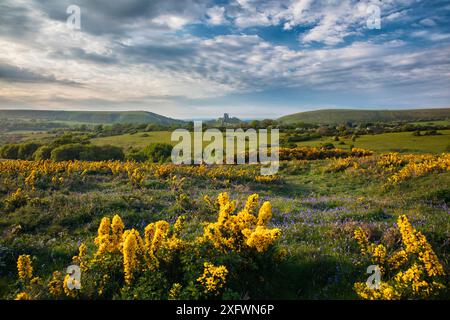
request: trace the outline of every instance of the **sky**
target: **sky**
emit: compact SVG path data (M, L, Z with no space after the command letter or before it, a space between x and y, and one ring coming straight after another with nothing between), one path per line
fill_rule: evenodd
M91 110L144 110L175 118L185 119L217 117L224 113L243 118L274 118L291 113L326 108L392 109L450 107L450 1L404 0L195 0L0 0L0 109Z

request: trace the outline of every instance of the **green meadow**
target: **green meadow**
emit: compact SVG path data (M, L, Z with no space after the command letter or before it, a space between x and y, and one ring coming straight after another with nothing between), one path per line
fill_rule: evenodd
M353 145L354 147L368 149L378 153L396 152L405 153L440 153L449 151L450 143L450 130L439 130L442 135L430 136L413 136L413 132L388 133L369 135L365 135L358 137L355 142L350 139L340 138L340 141L346 144L343 144L328 137L316 140L301 142L297 143L298 146L313 146L318 147L325 143L333 143L336 147L345 149Z
M439 130L442 135L430 136L413 136L413 132L387 133L372 135L365 135L358 137L355 142L350 139L340 138L340 140L346 144L341 144L330 137L326 137L321 139L296 143L299 146L310 146L319 147L324 143L330 142L339 148L346 149L353 145L354 147L368 149L378 153L394 152L407 153L441 153L447 151L450 144L450 130ZM174 145L177 142L171 142L171 132L167 131L160 131L156 132L152 132L120 135L116 136L97 138L91 140L93 144L100 145L110 144L122 147L126 149L131 147L142 148L151 143L162 142Z

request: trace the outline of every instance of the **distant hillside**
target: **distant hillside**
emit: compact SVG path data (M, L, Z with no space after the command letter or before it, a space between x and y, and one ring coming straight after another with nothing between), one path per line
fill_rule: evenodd
M313 111L296 113L279 118L278 121L288 124L301 122L319 124L332 124L350 122L358 123L359 122L383 122L406 121L437 120L444 120L450 118L450 108L446 108L444 109L421 109L399 110L363 110L341 109L330 109Z
M47 121L67 121L85 123L99 123L103 124L124 123L149 123L167 125L183 123L183 121L170 118L156 114L151 112L141 111L70 111L30 110L0 110L0 119L44 120Z

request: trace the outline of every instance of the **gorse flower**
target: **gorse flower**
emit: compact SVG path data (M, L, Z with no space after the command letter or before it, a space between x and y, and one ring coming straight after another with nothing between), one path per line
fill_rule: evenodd
M15 299L16 300L32 300L32 298L28 293L24 292L19 292L21 293L18 293Z
M29 255L20 255L17 261L18 276L21 281L26 282L30 281L32 278L33 269L31 264L31 260Z
M432 248L422 233L413 228L405 215L401 215L398 220L398 226L402 237L402 241L405 246L406 253L415 254L419 254L419 260L423 265L427 272L428 276L432 277L435 276L440 276L444 275L444 271L442 266Z
M119 251L120 249L120 242L121 242L124 229L124 224L122 220L119 215L115 214L112 220L111 227L112 234L111 238L110 249L112 251Z
M139 235L139 234L135 229L128 230L124 235L123 252L123 261L125 278L125 282L129 285L131 284L133 277L133 273L138 270L139 264L139 256L142 251L142 240Z
M174 283L172 287L169 292L168 297L169 300L174 300L178 299L180 293L182 289L182 285L178 283Z
M52 278L49 283L48 286L49 293L53 296L57 297L61 295L63 291L63 286L62 273L58 271L54 271L53 274Z
M225 285L226 278L228 271L226 267L222 265L220 266L215 266L208 262L204 262L204 270L202 276L196 280L201 283L204 288L206 294L207 293L218 294L219 290Z
M253 194L248 197L248 198L245 205L244 210L248 212L248 213L252 213L255 208L256 208L258 204L259 196L258 194Z
M259 211L258 218L258 223L257 221L258 226L264 226L271 220L272 216L272 208L270 202L266 201L267 202L264 202Z
M229 193L223 192L225 193L220 193L217 199L221 209L225 207L230 201L228 194Z
M436 294L445 287L440 281L440 277L445 275L443 268L431 246L421 232L412 227L406 216L403 215L398 218L397 223L402 239L402 246L397 250L389 254L387 248L381 244L376 245L369 243L367 234L361 229L355 230L355 238L360 246L362 254L370 257L373 263L375 263L379 266L382 273L383 280L378 289L372 289L368 287L366 283L355 283L354 287L357 294L364 299L391 299L414 298L427 298Z
M100 223L98 230L98 234L94 241L94 243L98 246L97 255L101 255L106 252L109 251L110 247L110 227L111 229L110 219L107 217L103 217Z
M66 274L63 281L63 290L66 295L66 296L71 297L73 298L77 296L79 290L75 289L76 282L77 281L68 274ZM70 286L69 284L70 282Z
M210 241L216 248L224 251L229 250L235 250L238 252L245 249L254 248L259 252L263 252L280 236L280 229L270 229L266 227L270 220L272 215L270 202L265 202L262 206L259 211L258 217L254 216L252 213L257 206L259 197L255 194L249 196L243 210L234 215L235 203L231 202L227 193L221 193L218 197L218 201L220 205L220 210L217 222L207 224L204 229L203 241Z
M74 263L78 264L81 269L81 270L85 271L87 268L87 263L83 260L85 260L84 257L86 256L87 252L87 248L85 244L83 243L81 243L79 247L79 251L78 255L73 257L72 260Z
M263 252L267 250L267 249L273 242L275 240L279 237L281 233L279 229L268 229L263 226L257 226L253 231L249 229L245 229L241 232L247 237L246 243L249 247L254 248L259 252Z
M176 235L179 235L183 227L184 221L185 221L185 217L183 216L179 216L181 217L178 217L173 227L175 236Z

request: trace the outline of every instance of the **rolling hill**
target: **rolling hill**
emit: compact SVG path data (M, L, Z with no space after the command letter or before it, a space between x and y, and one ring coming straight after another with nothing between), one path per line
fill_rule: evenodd
M167 125L183 123L185 121L170 118L150 112L142 111L65 111L43 110L0 110L0 119L40 120L45 121L65 121L83 123L99 123L103 124L124 123L149 123Z
M421 109L399 110L364 110L342 109L324 109L320 110L296 113L279 118L278 121L286 124L304 122L304 123L325 124L333 124L349 122L366 122L384 122L407 121L438 120L450 119L450 108L443 108L441 109Z

